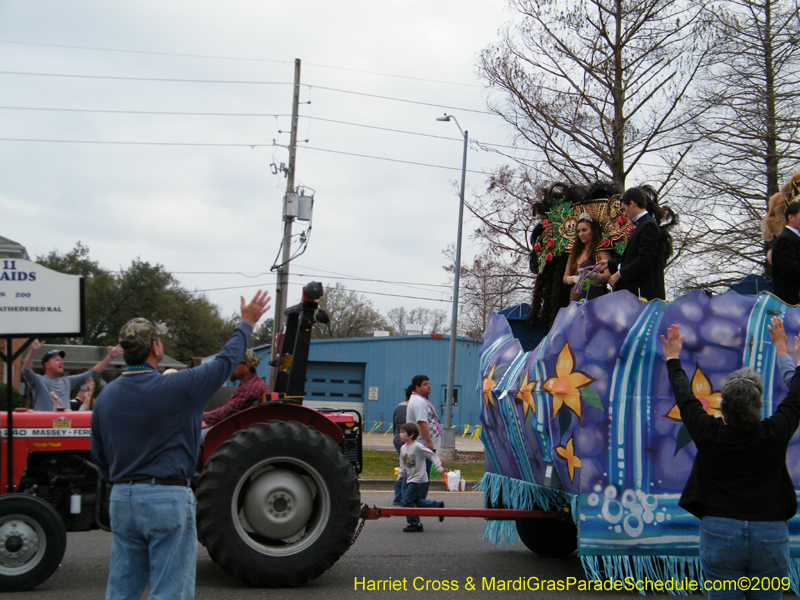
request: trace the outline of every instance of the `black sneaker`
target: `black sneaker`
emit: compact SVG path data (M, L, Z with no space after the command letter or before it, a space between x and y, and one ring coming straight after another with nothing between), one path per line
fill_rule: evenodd
M403 532L411 533L416 532L423 532L424 530L422 524L411 524L403 528Z
M444 508L445 507L445 503L442 501L438 503L438 507L440 508ZM439 521L439 522L443 522L443 521L445 517L442 515L438 517Z

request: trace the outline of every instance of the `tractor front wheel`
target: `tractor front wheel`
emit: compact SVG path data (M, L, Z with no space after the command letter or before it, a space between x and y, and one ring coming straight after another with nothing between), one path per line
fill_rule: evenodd
M220 446L207 463L197 486L198 532L212 559L241 581L256 586L287 587L300 585L321 575L349 548L360 514L360 499L356 472L331 438L301 423L276 421L259 423L238 432Z
M8 494L0 497L0 589L7 591L24 591L34 588L49 578L58 567L64 555L66 547L66 532L64 523L60 516L50 504L37 497L26 494Z

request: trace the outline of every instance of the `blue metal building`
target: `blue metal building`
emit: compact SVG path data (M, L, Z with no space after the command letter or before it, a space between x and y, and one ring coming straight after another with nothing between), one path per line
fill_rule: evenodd
M392 414L397 404L404 400L404 392L414 375L425 374L430 378L433 389L429 398L444 424L444 409L448 362L449 336L434 338L426 335L365 338L317 339L311 341L304 405L312 408L329 407L356 409L362 414L366 430L387 431L391 428ZM453 426L460 431L468 424L473 431L480 421L481 397L479 389L479 357L480 341L468 338L458 338L456 344L455 393L456 402L453 409ZM257 372L268 381L270 346L254 347L261 360Z

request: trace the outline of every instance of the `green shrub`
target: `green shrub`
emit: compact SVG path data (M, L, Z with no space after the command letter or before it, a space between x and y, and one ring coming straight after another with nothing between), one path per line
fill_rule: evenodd
M5 383L0 383L0 410L7 411L7 391ZM24 406L24 398L16 389L12 388L12 398L13 404L15 408L22 407Z

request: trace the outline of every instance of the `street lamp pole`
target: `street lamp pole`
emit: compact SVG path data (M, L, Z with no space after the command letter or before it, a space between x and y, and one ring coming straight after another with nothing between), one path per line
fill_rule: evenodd
M464 131L454 116L445 114L441 117L437 117L437 121L454 121L463 137L464 141L461 176L458 224L454 270L454 283L449 345L448 372L447 380L445 414L445 429L451 432L445 434L443 448L452 448L455 452L455 437L452 431L452 417L456 351L460 273L465 187L466 166L468 143L468 131Z

